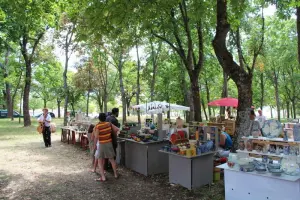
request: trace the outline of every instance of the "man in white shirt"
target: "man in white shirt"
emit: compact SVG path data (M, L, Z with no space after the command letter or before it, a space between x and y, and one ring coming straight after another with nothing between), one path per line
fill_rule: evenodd
M50 127L51 117L49 113L48 114L48 109L46 108L43 109L43 114L38 118L38 122L41 123L43 123L43 137L45 145L45 147L51 147L51 132Z
M264 115L263 117L262 110L259 109L258 111L259 115L257 116L256 117L256 121L258 121L260 125L261 129L263 127L265 120L266 122L266 118Z

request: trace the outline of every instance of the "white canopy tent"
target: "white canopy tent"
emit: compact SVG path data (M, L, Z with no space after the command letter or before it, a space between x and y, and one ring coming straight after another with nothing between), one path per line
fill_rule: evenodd
M133 109L138 110L151 114L157 114L165 112L172 110L183 111L190 111L190 107L183 106L174 104L166 103L168 102L152 101L154 102L149 102L149 103L132 106Z

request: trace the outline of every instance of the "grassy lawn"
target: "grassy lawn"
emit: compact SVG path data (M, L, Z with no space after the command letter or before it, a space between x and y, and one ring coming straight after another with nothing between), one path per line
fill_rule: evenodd
M38 133L36 129L38 125L36 118L31 118L32 124L30 127L24 127L23 123L23 119L21 119L21 123L19 123L19 119L14 119L16 120L12 121L9 119L0 119L0 144L4 142L5 140L5 144L8 145L8 143L15 144L16 142L20 142L20 140L24 141L25 140L30 140L37 137ZM57 124L57 130L59 133L59 127L61 127L63 120L64 119L57 119L57 118L52 121Z

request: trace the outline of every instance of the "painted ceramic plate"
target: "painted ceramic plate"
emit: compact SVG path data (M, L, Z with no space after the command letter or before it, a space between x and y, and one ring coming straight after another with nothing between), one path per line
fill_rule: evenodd
M279 136L281 134L282 130L282 124L277 120L266 120L262 128L263 137L264 136L270 138L275 138Z

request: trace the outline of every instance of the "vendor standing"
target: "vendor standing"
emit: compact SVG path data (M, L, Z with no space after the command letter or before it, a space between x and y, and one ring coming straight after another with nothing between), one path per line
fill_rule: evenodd
M111 115L107 116L106 118L106 122L110 122L111 123L117 127L120 128L120 123L119 123L117 118L119 114L119 109L117 108L113 108L112 111Z
M228 157L229 155L230 150L232 147L233 143L231 138L229 134L225 132L225 128L223 126L222 130L223 129L220 135L219 144L218 153L220 157Z
M38 122L41 123L42 123L43 127L43 132L42 130L43 136L44 143L46 148L49 147L51 147L51 132L50 127L51 117L49 113L48 114L48 109L46 108L43 109L43 114L38 118Z
M106 122L110 122L112 124L116 127L120 128L120 123L119 123L117 118L119 114L119 109L117 108L113 108L111 113L112 114L106 117ZM112 140L113 149L115 154L117 153L116 150L118 145L117 140L117 135L113 132L111 136ZM106 168L106 170L111 168L112 166L109 165L108 159L105 159L104 168L105 170ZM115 157L114 158L115 160Z

